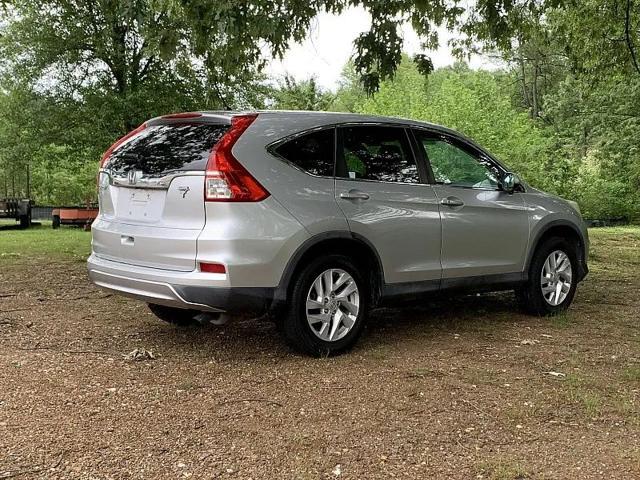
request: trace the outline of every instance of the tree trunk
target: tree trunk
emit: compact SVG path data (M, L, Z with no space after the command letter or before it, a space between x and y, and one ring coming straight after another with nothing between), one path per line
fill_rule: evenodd
M531 118L535 120L538 118L539 114L538 88L537 88L539 69L539 67L536 60L533 70L532 89L532 98L531 102L532 106L531 111Z
M526 77L526 71L524 57L522 50L521 42L517 55L517 62L520 68L520 81L522 93L522 98L523 106L530 110L530 106L531 108L530 100L527 88Z

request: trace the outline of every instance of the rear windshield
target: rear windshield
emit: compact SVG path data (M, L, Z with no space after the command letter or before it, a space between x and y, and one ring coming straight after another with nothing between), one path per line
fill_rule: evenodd
M161 125L148 127L118 147L111 156L104 167L118 173L125 173L130 170L140 170L146 175L160 175L179 170L205 170L210 152L213 147L221 138L230 126L226 125L198 124L173 124L171 125Z

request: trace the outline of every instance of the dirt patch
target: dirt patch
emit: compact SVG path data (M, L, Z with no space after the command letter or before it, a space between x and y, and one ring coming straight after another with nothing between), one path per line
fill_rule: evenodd
M28 261L19 257L0 265L0 478L392 478L632 478L640 476L640 339L638 329L640 290L640 236L637 230L592 232L594 254L589 278L579 288L574 305L568 314L549 320L520 315L510 294L468 296L427 302L419 307L377 311L363 339L351 353L337 358L315 360L290 353L271 324L247 319L220 327L179 329L156 320L143 305L96 289L87 281L84 264L69 259ZM128 359L133 350L153 352L153 358Z

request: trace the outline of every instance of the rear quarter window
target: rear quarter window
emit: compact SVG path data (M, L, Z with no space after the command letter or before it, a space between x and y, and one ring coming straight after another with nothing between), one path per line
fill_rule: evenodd
M322 176L333 176L334 172L335 134L335 129L332 128L313 132L306 133L284 143L275 148L275 153L300 169L313 175Z
M210 152L228 129L228 125L196 124L173 124L151 126L143 130L116 149L105 164L105 168L122 173L132 170L142 171L146 175L161 175L174 171L205 170Z

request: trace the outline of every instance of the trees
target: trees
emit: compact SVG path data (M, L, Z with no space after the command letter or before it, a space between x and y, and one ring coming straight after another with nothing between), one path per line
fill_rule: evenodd
M170 2L139 0L122 1L106 0L44 0L40 2L16 0L5 10L5 23L0 40L0 53L7 61L4 72L58 99L88 99L97 107L98 97L105 97L104 105L120 119L114 126L120 134L133 128L150 115L176 108L188 107L196 101L201 108L221 108L241 102L244 92L256 77L256 66L247 62L219 65L216 70L211 63L211 51L196 55L196 45L188 41L188 26L183 15L177 15ZM231 85L235 86L232 93L225 87Z
M275 57L282 56L291 42L303 40L313 18L322 11L339 13L350 7L361 7L368 11L372 18L370 30L359 35L355 42L354 66L367 92L374 92L380 81L392 77L400 61L403 41L398 29L402 23L410 23L429 49L438 45L437 26L456 28L463 34L458 46L477 40L499 45L506 45L513 33L522 27L520 11L546 11L563 0L480 0L463 8L456 0L372 2L361 0L316 0L308 2L294 2L282 0L227 1L213 2L206 0L41 0L4 0L5 12L4 45L15 44L3 53L19 50L19 56L34 73L52 67L66 80L73 83L81 82L88 74L101 76L122 94L135 89L158 71L177 66L189 56L197 58L203 74L218 101L224 101L222 93L214 90L222 84L241 81L264 65L263 46ZM423 55L418 58L423 69L428 69L429 59Z
M547 129L554 142L557 161L562 161L567 167L563 169L550 169L549 174L558 187L564 184L564 189L573 191L588 215L592 217L605 217L624 216L637 219L640 215L640 145L637 140L640 129L640 79L616 73L595 84L583 77L569 76L559 84L558 88L545 97L545 109L551 122Z
M305 2L278 0L231 1L173 0L0 0L0 186L26 195L27 171L32 178L37 199L83 203L92 193L91 187L71 188L72 184L92 181L90 172L109 143L147 118L174 111L263 107L364 111L431 120L461 130L484 144L536 185L579 200L589 215L640 215L640 155L636 140L640 126L640 73L637 49L640 42L640 2L636 0L479 0L465 4L451 0L410 1L314 0ZM355 39L355 53L336 96L319 88L313 79L301 82L288 77L274 90L260 72L269 56L281 57L291 42L302 40L318 11L340 12L351 7L362 7L372 15L371 28ZM451 46L458 54L489 49L504 56L510 66L503 72L473 72L462 64L435 72L427 54L403 58L399 24L409 22L423 39L426 50L438 44L436 26L441 25L459 32Z
M638 86L640 79L636 49L640 39L640 4L632 0L585 0L565 7L549 10L546 15L529 21L528 35L524 41L515 43L516 48L504 51L521 83L530 87L523 88L520 103L544 123L546 135L553 140L554 156L547 169L549 180L559 193L571 192L581 204L587 215L594 217L626 216L631 218L640 216L638 205L640 185L640 156L636 140L640 127L640 90Z
M298 81L290 75L286 75L280 82L277 88L273 92L274 101L272 107L276 109L289 110L328 110L332 104L334 99L334 95L318 86L314 77L309 78L308 80Z
M70 183L76 172L85 172L84 164L96 165L101 153L117 138L151 117L171 112L195 109L262 106L266 90L254 65L242 64L228 70L225 76L216 76L203 58L194 54L194 46L185 40L186 27L183 18L173 12L172 3L140 0L123 1L105 0L44 0L40 2L18 0L5 2L0 27L0 54L5 61L0 68L2 119L0 123L0 177L4 177L7 193L27 196L27 171L41 172L32 179ZM91 192L81 188L69 190L75 195L54 195L50 184L41 198L67 203L83 203ZM40 194L46 190L35 188L35 193ZM49 158L58 158L57 162L45 161ZM82 174L79 178L86 180L89 176ZM74 174L67 179L70 168Z
M367 98L354 109L359 112L419 119L448 126L469 136L484 146L531 182L542 187L548 187L541 172L549 155L550 143L539 127L530 121L524 112L520 112L511 105L509 93L503 90L501 74L471 70L461 62L453 67L436 70L427 79L419 72L416 64L405 56L394 79L383 82L378 93L373 97Z

